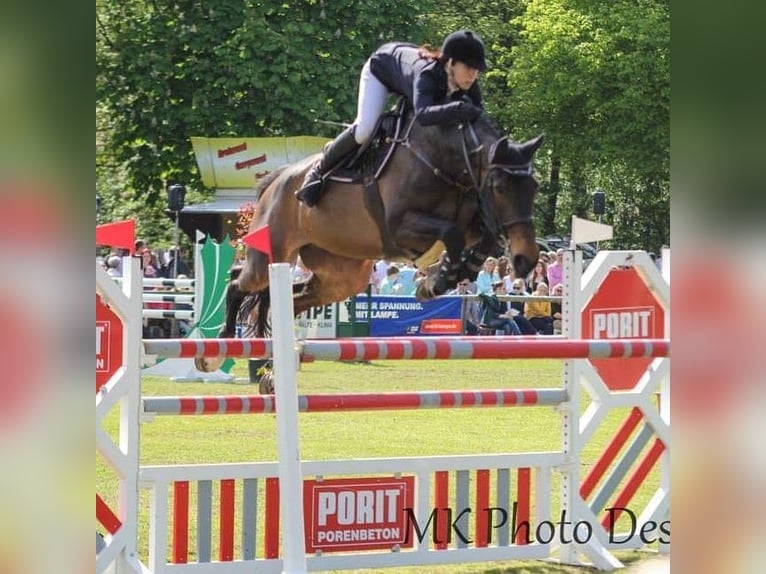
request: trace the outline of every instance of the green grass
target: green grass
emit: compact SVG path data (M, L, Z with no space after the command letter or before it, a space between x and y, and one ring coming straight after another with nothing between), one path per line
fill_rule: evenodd
M546 451L558 450L561 436L560 418L551 407L332 413L308 413L300 415L302 460L314 460ZM318 362L304 365L299 375L299 393L326 392L368 392L512 388L548 388L561 386L561 362L553 360L475 361L389 361L366 364ZM270 461L277 460L275 415L236 415L226 416L159 417L142 425L141 461L143 465ZM201 383L179 383L157 378L144 378L142 395L245 395L258 393L256 387L245 384ZM554 572L578 572L583 570L538 561L460 565L428 570L449 573ZM591 465L628 411L620 410L611 414L584 450L583 472ZM116 505L116 478L97 455L97 489L109 504ZM148 537L147 497L144 492L140 524L141 555L145 560ZM641 490L630 507L642 509L657 482L657 471L651 473L648 487ZM113 437L117 434L118 417L116 408L106 422L105 430ZM635 551L617 554L627 565L643 556ZM245 361L238 361L233 374L243 378L247 377ZM378 570L384 572L424 572L424 567ZM558 481L554 480L553 509L558 505Z

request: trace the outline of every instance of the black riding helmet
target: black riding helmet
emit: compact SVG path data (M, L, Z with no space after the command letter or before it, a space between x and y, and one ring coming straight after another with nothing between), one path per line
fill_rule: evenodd
M442 54L450 58L482 71L486 70L485 52L483 43L479 36L471 31L465 30L460 30L452 33L446 37L442 45L441 50Z

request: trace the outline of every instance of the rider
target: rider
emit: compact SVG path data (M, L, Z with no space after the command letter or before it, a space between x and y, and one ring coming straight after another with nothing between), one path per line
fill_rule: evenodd
M354 123L333 140L325 145L323 157L307 173L301 189L295 192L296 197L310 207L316 205L321 195L324 176L344 158L362 145L371 137L379 116L383 112L389 92L405 96L409 104L415 111L418 121L425 126L452 122L473 121L482 113L482 96L477 80L479 72L486 69L484 46L479 36L467 29L451 33L445 39L439 51L426 44L420 47L407 43L387 43L380 47L363 66L359 84L357 116Z

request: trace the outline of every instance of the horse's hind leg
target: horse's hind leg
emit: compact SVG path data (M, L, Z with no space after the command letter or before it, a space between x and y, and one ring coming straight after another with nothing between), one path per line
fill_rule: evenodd
M247 294L246 292L240 290L237 279L231 279L227 287L225 297L225 322L218 334L218 338L234 338L236 334L236 322L239 309Z
M226 293L226 302L225 323L218 335L221 338L235 338L237 321L240 308L246 296L250 293L263 290L268 286L268 259L266 255L253 249L248 249L246 262L242 266L232 270L231 278Z
M294 308L296 316L311 307L324 305L328 303L344 300L349 297L365 291L369 284L370 276L374 262L370 260L357 260L330 253L311 244L301 249L300 255L305 266L314 273L301 293L294 298Z

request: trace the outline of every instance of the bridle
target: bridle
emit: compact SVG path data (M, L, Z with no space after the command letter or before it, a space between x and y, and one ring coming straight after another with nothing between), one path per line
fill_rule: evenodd
M492 163L487 166L487 175L480 186L479 182L481 175L481 158L479 162L479 177L475 173L471 160L471 156L478 154L484 147L480 140L472 123L464 123L458 124L457 128L460 133L461 152L463 157L464 168L460 176L456 178L449 175L435 165L420 151L415 148L410 140L410 134L417 118L413 114L402 137L398 139L392 140L395 144L400 144L409 150L423 164L430 169L433 174L451 187L455 187L463 193L478 193L480 198L487 193L486 190L492 178L492 172L501 171L513 177L532 177L536 171L531 159L528 163L518 164ZM532 223L533 219L530 215L510 220L501 227L505 229L510 226L525 223ZM503 136L492 144L487 157L493 157L498 145L507 140L509 136ZM470 185L466 185L461 182L462 175L467 175L470 181ZM473 141L473 148L469 150L468 137Z
M513 177L532 177L535 172L533 161L520 164L490 163L486 169L486 176L482 179L482 155L479 156L478 176L470 159L484 148L472 123L461 123L456 127L460 133L461 150L464 166L461 175L456 178L440 169L423 153L412 145L410 134L416 119L413 115L402 137L393 141L406 148L437 177L450 186L459 189L457 212L459 211L464 195L472 193L478 194L482 219L491 233L498 234L501 230L505 233L510 228L517 225L532 225L535 218L531 215L500 221L490 199L493 177L496 172L502 172ZM506 142L509 136L503 136L492 144L487 157L494 157L497 146ZM461 180L464 175L468 175L469 185L464 184ZM472 141L472 147L468 144L469 137Z
M533 161L531 160L523 164L513 164L491 163L488 168L488 174L483 183L482 189L480 192L480 198L487 200L486 194L491 192L491 188L488 184L492 181L493 171L501 171L513 177L532 177L535 172ZM527 224L531 225L534 221L534 215L514 218L501 222L498 219L496 214L493 210L492 217L494 223L493 230L501 229L504 233L513 226ZM489 157L494 157L498 145L508 140L508 135L503 137L494 142L490 150ZM485 188L489 189L489 192L484 189Z

